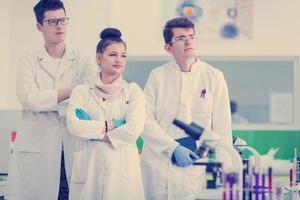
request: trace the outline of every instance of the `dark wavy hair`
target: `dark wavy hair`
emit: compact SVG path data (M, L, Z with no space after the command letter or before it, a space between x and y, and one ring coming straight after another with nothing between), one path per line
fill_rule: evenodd
M106 47L114 43L121 43L127 48L126 44L121 38L122 34L119 29L113 28L105 28L100 34L100 39L101 39L98 43L96 49L96 53L103 53Z

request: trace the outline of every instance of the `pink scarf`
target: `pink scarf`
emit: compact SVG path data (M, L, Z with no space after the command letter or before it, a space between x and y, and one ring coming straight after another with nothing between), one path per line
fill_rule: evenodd
M100 77L100 73L102 72L98 72L94 80L95 89L95 93L100 97L106 99L110 99L119 94L122 90L124 85L124 81L123 80L122 75L121 75L115 80L110 84L104 84L101 79Z

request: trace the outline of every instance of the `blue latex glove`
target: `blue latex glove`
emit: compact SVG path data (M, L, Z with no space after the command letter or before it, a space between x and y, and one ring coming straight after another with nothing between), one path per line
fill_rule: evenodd
M124 119L113 119L114 121L114 128L117 128L125 124L126 122L127 121L123 118Z
M178 145L173 152L172 156L172 160L173 164L177 165L179 167L185 167L192 164L194 161L195 160L199 159L199 156L189 149L181 145Z
M75 111L76 117L82 120L91 120L91 118L84 110L80 108L76 108Z

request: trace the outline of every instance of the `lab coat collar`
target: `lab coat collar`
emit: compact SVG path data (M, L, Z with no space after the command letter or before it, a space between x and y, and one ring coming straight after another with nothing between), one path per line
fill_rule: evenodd
M64 73L65 71L71 67L72 67L73 62L75 59L76 58L76 54L74 50L71 50L66 47L65 52L62 58L61 59L61 63L60 61L58 72L56 72L56 67L53 66L53 62L44 45L40 51L39 51L37 55L38 61L43 68L54 78L58 77Z
M93 97L100 106L102 106L103 99L98 96L95 91L97 89L94 83L93 82L89 84L89 88L91 96Z
M198 58L196 58L196 62L191 66L191 71L192 73L198 71L200 68L200 59Z
M193 73L199 70L200 68L200 59L198 58L196 58L196 61L193 65L192 63L191 70L190 72L183 72L184 73ZM177 61L173 61L172 67L173 65L175 69L176 67L176 70L182 72L181 70L180 67L176 62Z
M76 57L75 51L74 51L70 49L66 46L65 52L63 56L63 58L71 60L75 59ZM45 46L43 46L40 50L39 52L38 50L38 59L39 61L44 59L47 58L51 58L47 51Z
M102 106L102 103L103 99L99 99L101 98L95 93L95 87L92 83L90 86L90 92L91 94L98 104L98 105Z
M93 97L100 106L103 106L103 98L99 97L100 96L96 94L95 90L97 90L97 89L94 83L90 83L89 86L89 88L91 96L93 96ZM124 89L122 89L123 98L125 99L124 102L127 102L129 98L129 95L126 89L128 86L128 84L125 80L124 83Z

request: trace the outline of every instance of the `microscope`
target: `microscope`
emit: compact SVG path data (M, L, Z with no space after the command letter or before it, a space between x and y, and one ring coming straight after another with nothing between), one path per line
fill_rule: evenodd
M209 189L215 189L221 185L218 184L222 183L222 163L220 162L216 162L215 159L215 149L211 147L205 143L203 143L197 148L196 140L200 140L199 139L202 135L204 131L204 128L194 123L192 123L189 125L179 120L175 119L173 122L174 125L184 130L189 136L187 137L176 140L178 142L182 145L191 150L199 156L199 158L208 158L208 162L197 162L193 164L195 165L202 166L206 166L206 173L207 177L211 177L206 181L206 187ZM183 142L185 141L190 141L188 142Z
M242 177L243 175L243 169L242 162L241 158L239 154L232 146L228 146L218 142L220 139L220 135L210 130L206 130L202 127L195 123L188 124L177 119L174 119L173 124L183 130L189 136L175 140L182 145L188 148L197 154L201 158L197 161L195 161L193 165L206 167L206 177L210 177L206 181L206 188L201 191L201 196L198 196L197 199L207 199L205 200L213 199L215 200L224 198L224 195L229 196L233 195L238 196L238 199L242 199L243 183ZM228 153L232 158L232 164L227 172L223 171L224 163L216 161L216 153L219 148ZM208 162L199 162L199 160L204 160ZM225 193L228 189L228 194ZM200 144L196 144L199 142L200 140ZM230 184L225 184L228 182Z

